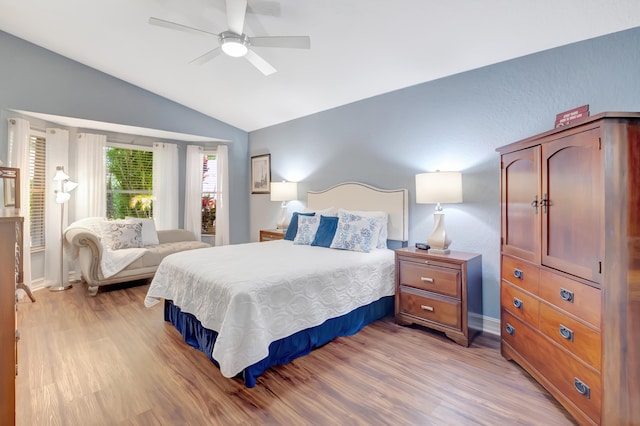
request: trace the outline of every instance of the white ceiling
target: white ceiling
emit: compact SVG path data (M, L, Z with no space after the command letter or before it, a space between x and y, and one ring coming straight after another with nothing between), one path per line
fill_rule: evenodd
M218 45L216 38L203 34L192 34L149 25L148 18L152 16L218 33L227 29L224 0L0 0L0 29L21 38L247 131L251 131L398 89L570 43L634 27L640 26L640 0L445 0L287 0L269 1L249 0L249 6L255 9L280 10L279 16L264 14L247 14L245 28L246 35L310 35L311 50L254 47L256 51L279 71L265 77L244 59L221 55L199 67L188 62Z

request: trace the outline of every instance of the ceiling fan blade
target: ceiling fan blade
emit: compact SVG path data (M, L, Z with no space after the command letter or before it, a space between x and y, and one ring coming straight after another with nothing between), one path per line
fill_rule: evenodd
M217 56L221 53L221 49L222 48L218 47L211 50L196 58L189 62L190 64L201 65L202 65L211 60Z
M281 16L281 12L280 3L276 1L257 1L247 6L247 13L250 13L258 15L271 16L277 17Z
M250 49L249 49L247 53L244 57L253 65L259 70L266 76L270 75L276 72L276 69L260 56Z
M250 43L252 46L265 47L296 48L303 49L310 49L310 36L265 36L263 37L250 37Z
M218 37L218 34L204 30L188 26L154 17L149 17L149 24L180 31L191 33L202 33L212 35Z
M245 17L247 6L247 0L226 0L226 8L228 28L231 31L239 35L243 35L243 30Z

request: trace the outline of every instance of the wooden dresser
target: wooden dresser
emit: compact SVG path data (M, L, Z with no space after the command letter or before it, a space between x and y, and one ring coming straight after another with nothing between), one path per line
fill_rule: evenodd
M482 255L452 251L448 254L430 254L426 251L413 248L403 248L395 251L396 279L395 317L398 324L417 324L444 332L446 336L463 346L468 346L474 336L482 330Z
M557 129L499 148L501 156L501 351L503 356L518 363L546 388L581 424L640 425L640 113L603 113L569 126Z
M22 231L23 217L9 215L5 216L0 212L0 357L0 418L3 424L15 424L15 377L17 373L17 339L16 308L16 283L21 281L21 255Z

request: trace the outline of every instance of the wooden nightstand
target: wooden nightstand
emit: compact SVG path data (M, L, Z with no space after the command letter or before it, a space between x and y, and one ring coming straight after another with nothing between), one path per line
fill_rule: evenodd
M270 241L275 240L280 240L284 239L285 234L286 230L276 229L270 229L266 230L262 229L264 230L260 230L260 242Z
M463 346L468 346L475 335L482 331L482 255L459 252L452 252L446 255L430 254L426 251L413 248L396 249L396 285L395 314L396 322L403 325L416 324L444 332L446 336Z

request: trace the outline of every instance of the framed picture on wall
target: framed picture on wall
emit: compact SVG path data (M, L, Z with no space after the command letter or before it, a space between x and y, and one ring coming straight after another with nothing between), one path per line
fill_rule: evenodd
M270 164L270 154L266 154L262 155L251 157L251 194L269 194L270 192L271 175Z

